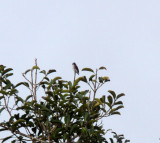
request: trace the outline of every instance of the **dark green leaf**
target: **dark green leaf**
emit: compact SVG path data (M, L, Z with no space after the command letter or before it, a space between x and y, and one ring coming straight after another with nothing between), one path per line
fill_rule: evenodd
M122 93L118 95L117 98L117 99L123 96L126 96L124 95L126 94Z
M103 83L103 77L99 77L99 82L102 83Z
M25 101L26 101L34 95L30 95L26 97Z
M0 129L0 133L2 131L6 131L10 129L2 128Z
M25 120L24 119L20 119L13 123L14 126L18 124L18 123L25 122Z
M95 73L94 72L91 68L90 68L83 68L82 71L87 71Z
M4 75L10 71L14 70L11 68L9 68L7 69L2 72L2 77Z
M56 72L56 70L54 69L52 69L48 71L47 74L47 75L51 73Z
M123 103L122 101L118 101L117 103L116 101L114 105L124 104Z
M5 75L6 78L13 75L13 73L9 73Z
M91 75L89 79L89 81L92 81L93 77L95 77L95 75Z
M31 69L27 69L29 70L26 70L24 74L26 74L31 71Z
M43 70L41 71L39 72L42 73L45 75L46 75L46 71L45 70Z
M110 114L112 115L121 115L120 112L114 112L112 113Z
M17 87L21 85L23 85L29 88L29 84L26 82L22 82L18 83L15 87Z
M6 108L2 107L0 110L0 115L1 113L1 112Z
M110 137L110 142L113 143L114 143L113 139L111 138Z
M4 98L4 96L0 96L0 100Z
M70 133L72 133L77 126L77 124L75 124L73 125L72 126L70 130Z
M7 95L9 93L3 90L1 90L0 93L4 94L2 95Z
M12 138L13 135L9 136L3 139L2 142L3 143L9 139Z
M113 102L112 98L113 97L109 96L107 97L110 104L114 103Z
M116 96L116 95L114 91L110 90L107 91L112 95L115 100Z

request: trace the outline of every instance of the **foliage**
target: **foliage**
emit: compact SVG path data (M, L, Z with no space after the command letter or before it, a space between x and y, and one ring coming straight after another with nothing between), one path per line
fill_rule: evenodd
M101 118L108 117L114 115L120 115L119 109L123 108L123 104L120 100L124 94L122 93L117 95L113 90L109 90L109 95L104 95L100 98L96 97L97 90L103 85L110 80L108 77L98 77L98 70L106 70L106 67L101 67L95 71L93 69L87 68L82 69L82 71L87 71L93 74L88 78L84 76L77 78L74 82L64 80L60 77L55 77L51 79L47 76L57 71L52 69L47 72L45 70L41 70L37 65L37 61L35 61L35 65L30 69L27 70L22 74L26 81L24 82L20 82L15 85L8 78L13 75L11 68L7 68L0 64L0 117L3 112L7 111L9 115L9 119L0 123L0 132L9 131L12 133L10 135L2 139L2 143L11 139L13 143L19 142L24 143L28 142L37 143L75 143L73 142L82 143L103 143L112 143L116 142L122 143L122 136L119 136L113 131L114 137L107 140L104 136L106 132L101 122ZM30 95L26 97L20 97L18 88L21 86L26 87L30 91ZM86 83L90 88L86 90L81 91L79 85L80 81ZM39 101L37 100L37 96L41 96L37 92L38 88L42 88L44 92L40 94L42 94ZM41 81L37 82L37 76L40 74L44 75ZM14 103L12 106L8 102L14 99ZM26 77L30 74L30 79ZM129 140L125 140L125 143L129 142Z

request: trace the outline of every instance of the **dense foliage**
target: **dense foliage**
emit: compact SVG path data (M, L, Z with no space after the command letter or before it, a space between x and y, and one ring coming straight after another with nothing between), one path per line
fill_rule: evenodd
M0 133L8 131L11 133L7 136L1 139L2 143L9 140L13 143L19 142L24 143L28 142L37 143L75 143L73 142L82 143L115 143L130 142L124 139L123 135L118 135L113 131L113 138L106 139L104 135L109 132L102 125L101 119L114 115L120 115L119 109L123 108L123 104L120 100L124 94L122 93L117 95L115 92L110 90L108 91L109 95L104 95L98 98L96 94L100 87L110 80L107 76L105 77L98 76L99 70L106 70L106 67L101 67L95 71L89 68L82 69L82 71L86 71L91 73L91 76L88 78L84 76L78 78L72 82L63 80L61 77L56 77L51 79L47 76L57 71L54 69L52 69L47 72L45 70L41 70L37 65L36 61L34 66L30 69L26 71L22 74L26 81L25 82L21 82L15 85L10 81L10 76L14 75L11 68L7 68L0 64L0 118L8 112L8 120L0 121ZM25 95L25 91L23 94L23 97L19 95L19 87L22 86L21 88L26 88L30 91L30 95ZM83 82L87 84L89 89L81 91L81 87L79 85L80 82ZM40 73L44 76L42 78L38 83L37 78ZM37 90L41 88L45 91L40 93L41 95L38 94ZM39 100L37 100L37 96Z

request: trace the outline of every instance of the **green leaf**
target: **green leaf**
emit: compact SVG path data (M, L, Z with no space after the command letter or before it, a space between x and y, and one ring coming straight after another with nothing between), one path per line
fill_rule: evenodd
M125 143L130 142L130 140L125 140Z
M103 83L103 77L99 77L99 82L102 83Z
M17 96L16 97L17 100L22 102L23 104L24 101L21 97Z
M84 78L86 77L82 76L84 77L80 77L75 80L73 84L72 89L77 85L79 85L77 84L81 81L84 81L85 79Z
M29 70L26 70L24 74L26 74L31 71L31 69L27 69Z
M24 119L21 119L17 120L17 121L13 123L13 126L17 125L18 123L25 122L25 120Z
M9 73L5 75L6 78L13 75L13 73Z
M2 95L7 95L9 93L3 90L1 90L0 93L4 94Z
M117 107L116 110L118 110L122 108L123 108L125 107L121 105Z
M33 66L32 69L32 70L36 69L40 70L41 69L37 66Z
M109 112L112 113L122 108L124 108L124 106L119 106L115 108L114 108Z
M56 80L63 79L61 77L55 77L52 81L53 84Z
M98 101L95 105L94 103L94 107L101 105L100 104Z
M123 102L121 101L117 101L119 102L115 102L114 105L117 105L122 104L123 106Z
M113 143L114 143L113 139L111 138L110 137L110 142Z
M92 81L93 77L95 77L95 75L91 75L89 79L89 81Z
M11 89L10 94L10 95L18 93L18 90L15 89Z
M87 83L87 79L86 76L82 76L84 77L80 80Z
M46 75L46 71L45 70L43 70L41 71L39 72L42 73L45 75Z
M26 101L34 95L30 95L26 97L25 101Z
M48 71L47 74L47 75L51 73L56 72L56 70L54 69L52 69Z
M106 98L104 94L100 99L102 102L103 103L105 103L105 100Z
M118 95L117 98L117 99L123 96L126 96L124 95L126 94L122 93Z
M84 116L84 120L87 121L89 117L89 116L88 112L85 112Z
M2 72L2 77L4 75L10 71L14 70L11 68L9 68L7 69Z
M107 70L106 67L103 66L98 69L100 70Z
M2 142L3 143L9 139L12 138L13 135L9 136L3 139Z
M0 133L2 131L6 131L10 129L2 128L0 129Z
M112 95L115 100L116 96L116 95L114 91L110 90L107 91Z
M121 115L120 112L114 112L112 113L110 114L112 115Z
M114 103L113 102L113 100L111 96L109 96L107 97L110 104Z
M77 126L77 124L76 124L72 125L72 126L70 130L70 135L72 133Z
M107 104L110 109L112 106L112 105L108 102L105 103Z
M26 82L21 82L15 85L17 86L14 87L17 87L21 85L23 85L27 87L28 88L29 88L29 84Z
M105 82L110 81L109 77L105 76L104 78L103 76L103 79Z
M102 104L102 102L99 98L95 98L95 99L98 103Z
M69 125L70 121L70 115L67 115L65 118L65 122L67 126Z
M82 71L86 71L93 72L94 73L93 69L89 68L83 68Z
M0 110L0 115L1 113L1 112L6 108L2 107Z

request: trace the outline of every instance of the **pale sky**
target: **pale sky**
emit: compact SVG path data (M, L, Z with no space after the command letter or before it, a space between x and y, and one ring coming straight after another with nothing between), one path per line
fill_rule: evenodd
M160 84L160 1L158 0L71 0L4 0L0 0L0 63L14 69L14 83L24 79L20 76L26 69L31 68L34 63L34 59L37 58L41 69L46 69L55 68L63 78L69 80L73 80L72 62L76 62L80 70L84 67L90 67L94 69L103 65L108 69L106 73L112 81L104 86L101 92L107 95L108 89L113 90L117 93L123 92L127 95L123 98L125 108L121 110L121 116L116 116L104 119L104 128L108 129L112 128L115 132L124 134L126 138L130 139L132 143L159 143L160 133ZM83 75L82 71L80 74Z

